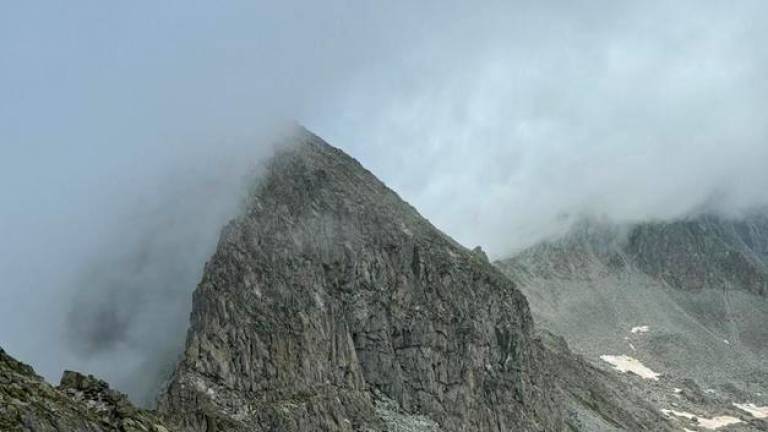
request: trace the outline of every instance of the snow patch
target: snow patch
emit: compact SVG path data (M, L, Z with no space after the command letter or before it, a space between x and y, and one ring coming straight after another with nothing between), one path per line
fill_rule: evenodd
M737 423L742 423L742 420L731 416L721 416L710 418L701 417L691 413L666 409L662 409L661 411L664 415L669 416L673 415L679 417L690 419L695 419L698 426L707 429L714 430Z
M649 326L645 325L644 326L640 326L634 327L631 329L631 333L636 334L640 334L649 332L650 329Z
M612 365L617 370L621 372L631 372L645 379L658 380L659 374L653 371L634 358L624 355L617 356L607 355L603 355L599 357L604 361Z
M768 418L768 406L763 407L759 407L754 404L750 403L742 404L738 404L734 403L733 405L739 409L743 411L747 412L756 418L762 419L763 418Z

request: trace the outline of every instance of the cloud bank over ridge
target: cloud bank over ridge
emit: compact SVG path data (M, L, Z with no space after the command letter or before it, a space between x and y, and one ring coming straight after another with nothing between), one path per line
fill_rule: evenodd
M242 2L219 4L192 2L58 5L43 9L29 3L0 7L0 145L1 235L0 344L54 380L65 366L102 375L137 399L146 394L151 383L136 380L137 372L171 360L182 342L191 295L205 260L214 247L220 226L235 214L249 171L270 152L268 144L290 118L298 121L356 157L442 229L469 247L479 244L496 256L558 232L581 215L597 215L617 220L670 219L704 208L730 213L767 203L768 54L760 46L768 37L765 2L592 2L588 6L562 2L392 2L385 5L356 1L284 2Z

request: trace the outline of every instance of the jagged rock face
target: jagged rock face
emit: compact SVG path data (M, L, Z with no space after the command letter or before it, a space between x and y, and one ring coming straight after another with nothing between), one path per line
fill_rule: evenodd
M639 269L678 288L695 290L718 285L724 285L761 295L768 296L768 215L756 214L742 220L728 220L711 216L691 220L668 223L643 224L634 228L629 237L626 250Z
M524 296L480 254L470 252L440 232L353 159L307 132L300 132L292 146L277 153L252 192L247 212L226 226L195 295L186 352L161 403L162 411L189 430L374 431L395 428L390 419L412 416L414 430L475 431L558 431L563 427L558 395L545 364L544 352L532 334L533 323Z
M7 432L139 432L165 432L169 431L154 414L134 407L129 403L125 395L110 389L106 383L91 376L85 376L69 371L64 374L60 387L54 388L34 373L31 367L15 360L0 349L0 431Z
M501 262L501 266L510 277L517 278L526 274L536 277L585 280L593 278L596 263L603 267L604 272L613 273L624 270L637 271L679 289L695 291L715 286L724 286L768 297L768 213L756 212L746 217L734 220L708 215L679 221L644 223L629 226L587 221L583 221L561 239L538 244Z

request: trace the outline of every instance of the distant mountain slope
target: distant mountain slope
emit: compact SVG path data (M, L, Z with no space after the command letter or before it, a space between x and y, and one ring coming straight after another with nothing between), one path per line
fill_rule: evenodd
M662 409L680 401L674 389L684 388L693 378L694 393L702 389L707 410L737 402L752 402L768 406L768 243L768 218L761 212L738 220L730 220L713 216L704 216L668 223L651 223L623 226L588 221L578 225L562 238L541 243L497 264L526 294L537 324L565 337L571 348L599 367L610 369L609 361L619 363L631 357L653 372L662 374L659 381L624 375L630 383L641 384ZM738 410L727 409L732 415L745 413Z
M163 422L150 412L133 407L124 395L109 388L102 380L72 372L66 372L59 387L53 387L35 374L31 367L16 360L0 349L0 431L11 432L169 432Z
M631 231L625 250L632 264L645 273L660 279L677 288L692 290L722 287L726 289L739 289L763 296L768 295L768 215L757 213L740 220L731 220L710 216L704 216L691 220L668 223L641 224Z

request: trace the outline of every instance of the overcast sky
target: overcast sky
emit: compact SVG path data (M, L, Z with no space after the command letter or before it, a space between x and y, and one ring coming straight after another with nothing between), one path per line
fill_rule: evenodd
M136 372L176 353L183 339L191 293L223 223L235 213L247 167L269 154L267 144L285 119L295 119L357 158L442 229L470 248L479 244L497 257L557 232L582 215L600 215L623 221L677 218L704 206L729 213L768 202L768 50L768 5L764 1L584 2L327 1L279 2L131 1L122 3L94 1L2 2L0 17L0 344L54 381L65 366L100 374L138 398L149 384L136 379Z

